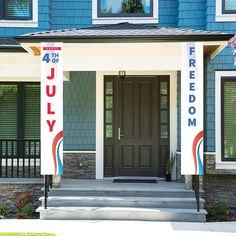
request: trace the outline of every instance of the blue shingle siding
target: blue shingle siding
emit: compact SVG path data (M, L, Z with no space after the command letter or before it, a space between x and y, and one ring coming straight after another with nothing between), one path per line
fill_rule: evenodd
M216 0L207 0L206 3L206 30L222 31L230 33L235 33L236 31L236 22L216 22L215 18L216 4L215 5Z
M204 0L195 0L191 1L187 0L179 0L178 9L178 27L183 28L201 29L205 29L205 25L206 7L206 1Z
M64 84L64 150L95 150L95 140L96 118L96 76L95 72L70 72L70 81L65 81Z
M211 60L208 57L205 67L206 72L205 75L206 75L204 79L205 81L204 85L205 87L205 94L204 99L205 99L204 103L205 117L204 123L205 127L204 126L205 132L205 151L212 152L210 151L215 151L215 71L218 70L229 70L236 69L234 65L233 64L233 59L232 50L230 47L226 47L220 54L220 55Z
M160 26L177 27L178 6L178 1L174 0L160 0L159 3L159 24Z
M205 127L205 151L212 152L210 151L215 151L215 70L227 70L236 69L236 68L233 64L233 60L232 49L228 46L216 57L211 61L208 57L207 64L205 70L206 70L205 87L205 123L204 121ZM236 22L216 22L215 18L216 4L215 5L216 0L206 0L206 30L221 31L231 33L236 33Z
M51 0L51 29L75 28L87 27L92 25L92 0L77 0L72 1L60 0Z

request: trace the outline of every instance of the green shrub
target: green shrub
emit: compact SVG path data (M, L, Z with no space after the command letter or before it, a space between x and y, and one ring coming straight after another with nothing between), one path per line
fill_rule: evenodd
M228 204L225 202L220 202L218 203L217 203L215 207L214 206L213 211L214 215L218 216L219 215L228 215L229 213L230 208Z
M32 216L35 211L35 209L33 205L31 204L27 204L25 205L21 208L20 209L20 214L26 216Z
M0 215L3 216L7 216L9 213L8 207L4 205L0 205Z

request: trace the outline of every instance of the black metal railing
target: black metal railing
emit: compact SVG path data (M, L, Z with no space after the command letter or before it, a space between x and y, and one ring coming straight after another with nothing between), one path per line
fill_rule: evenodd
M8 139L0 139L0 178L34 178L41 177L40 174L40 140L30 140L26 139L22 140L16 139L18 140Z
M192 186L195 193L196 203L197 208L197 212L201 211L200 210L200 186L199 175L192 175Z

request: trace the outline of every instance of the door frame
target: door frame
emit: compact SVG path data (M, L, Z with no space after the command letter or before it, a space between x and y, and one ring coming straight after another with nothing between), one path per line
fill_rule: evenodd
M118 71L97 71L96 74L96 179L104 179L104 75L118 75ZM170 78L170 107L169 105L170 113L170 121L169 125L170 129L170 152L176 152L177 148L177 71L126 71L126 75L139 76L147 76L154 75L152 76L164 75L168 75ZM174 178L175 177L176 173L173 173Z

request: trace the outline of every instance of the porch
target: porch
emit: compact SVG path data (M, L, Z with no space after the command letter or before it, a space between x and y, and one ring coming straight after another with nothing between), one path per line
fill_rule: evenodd
M207 212L203 209L204 201L201 197L200 202L200 211L197 213L195 195L193 190L186 189L185 184L183 183L171 182L167 183L163 179L157 178L150 178L157 180L157 183L114 183L113 179L93 180L81 180L63 179L59 188L52 188L49 193L47 209L44 209L44 197L41 198L42 206L36 211L40 212L40 219L69 219L73 220L77 219L90 220L137 220L160 221L172 221L195 222L205 222ZM147 177L142 179L151 180Z

